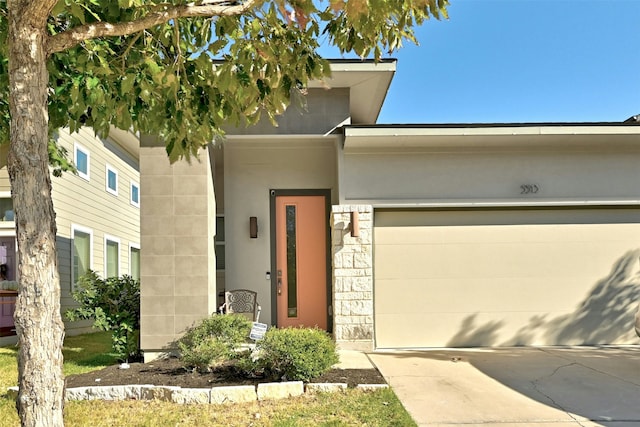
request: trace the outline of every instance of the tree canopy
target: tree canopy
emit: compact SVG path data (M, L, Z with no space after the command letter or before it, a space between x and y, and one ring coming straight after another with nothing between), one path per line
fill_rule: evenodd
M92 126L99 135L107 135L110 126L163 136L171 159L192 155L218 135L223 124L253 124L264 114L271 120L286 109L292 92L303 90L310 79L320 79L330 74L329 64L316 52L322 41L335 45L343 52L352 51L362 57L372 56L377 58L400 47L405 39L415 41L412 27L432 17L446 16L446 0L336 0L326 1L296 0L244 1L202 0L194 4L186 1L110 0L59 0L47 18L47 30L52 37L48 40L49 102L49 121L51 130L67 126L73 131L82 126ZM6 3L0 0L0 144L9 141L7 26Z

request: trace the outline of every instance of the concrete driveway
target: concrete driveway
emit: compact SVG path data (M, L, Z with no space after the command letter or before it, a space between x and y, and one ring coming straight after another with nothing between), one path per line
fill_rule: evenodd
M608 348L580 347L576 348L523 348L408 351L371 353L369 357L386 379L418 425L511 426L596 426L627 427L640 425L640 348Z

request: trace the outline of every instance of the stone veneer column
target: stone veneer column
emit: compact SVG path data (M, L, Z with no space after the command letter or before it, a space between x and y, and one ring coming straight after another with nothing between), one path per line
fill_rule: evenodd
M332 235L332 267L334 322L334 337L339 347L344 349L373 350L373 273L372 248L373 208L369 205L337 205L332 207L331 223ZM354 210L358 212L359 222L359 236L353 238L351 228L351 214Z
M182 160L170 165L164 143L154 137L142 136L140 149L141 231L141 346L147 361L176 348L174 341L194 322L207 316L217 309L214 242L215 226L215 200L209 155L205 149L200 152L200 161L192 159L191 163Z

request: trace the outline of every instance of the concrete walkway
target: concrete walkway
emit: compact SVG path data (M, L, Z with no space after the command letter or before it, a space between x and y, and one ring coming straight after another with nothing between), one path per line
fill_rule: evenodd
M619 427L640 426L640 348L583 348L524 348L457 350L444 349L427 351L378 352L367 355L386 379L419 426L535 426L569 427L578 426L592 427L596 426Z

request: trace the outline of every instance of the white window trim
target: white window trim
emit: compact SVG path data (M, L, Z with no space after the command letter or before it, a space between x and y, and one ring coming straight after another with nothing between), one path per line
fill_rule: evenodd
M110 165L106 163L105 172L105 188L107 192L116 196L118 196L119 178L118 170ZM110 188L109 185L109 172L113 172L115 174L116 182L116 186L115 190Z
M140 187L139 183L132 180L130 182L130 204L138 208L140 207ZM133 189L134 185L138 190L138 200L136 203L133 199Z
M74 248L74 244L75 232L78 231L89 235L89 244L90 248L89 259L89 269L93 270L94 261L93 254L93 230L89 228L74 224L71 225L70 254L71 259L70 266L70 272L71 282L72 288L74 288L78 278L74 278L74 262L73 258Z
M77 170L79 176L84 179L88 181L90 180L90 158L91 158L89 150L83 146L77 143L74 143L74 164L77 168L77 150L82 151L87 157L87 170L86 174L79 170Z
M128 273L131 277L132 273L131 269L132 265L131 252L132 249L136 249L140 251L140 244L138 243L134 243L130 242L129 245L129 253L128 251L129 263Z
M121 272L121 240L118 238L110 235L104 234L104 255L103 272L103 276L106 280L107 276L107 255L108 257L107 248L107 241L113 242L118 244L117 272L116 276L120 278Z

